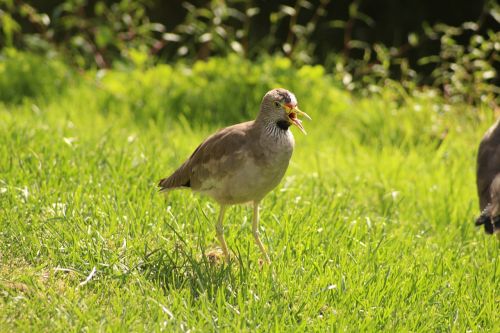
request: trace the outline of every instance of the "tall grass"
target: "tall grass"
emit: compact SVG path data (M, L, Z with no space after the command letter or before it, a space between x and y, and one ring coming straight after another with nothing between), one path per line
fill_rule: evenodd
M336 87L337 83L318 67L294 68L287 59L274 58L254 64L233 57L200 63L191 68L181 65L70 74L72 79L62 88L14 99L6 98L0 108L0 331L54 330L211 331L493 331L500 326L498 311L500 295L497 287L499 243L475 228L472 222L478 212L474 178L476 146L483 132L493 120L492 110L464 105L446 106L439 98L422 90L408 97L390 85L373 98L357 98ZM238 206L230 209L226 224L226 237L234 258L232 265L214 265L201 254L217 246L214 229L217 206L208 199L184 191L174 192L166 199L158 194L154 184L181 163L202 139L219 127L255 117L262 94L279 85L294 91L301 106L314 120L305 124L308 136L295 132L297 146L285 179L263 202L261 232L274 264L260 267L258 251L251 236L250 207ZM36 73L20 76L18 80L43 80Z

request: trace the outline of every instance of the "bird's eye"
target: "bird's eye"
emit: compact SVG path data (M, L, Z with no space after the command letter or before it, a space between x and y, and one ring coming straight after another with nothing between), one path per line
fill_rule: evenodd
M276 108L280 108L281 106L281 104L277 101L275 101L274 104Z

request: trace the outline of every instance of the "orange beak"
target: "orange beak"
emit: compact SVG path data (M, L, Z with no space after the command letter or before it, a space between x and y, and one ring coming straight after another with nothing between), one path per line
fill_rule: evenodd
M290 123L296 126L300 129L302 133L307 134L302 124L302 122L298 117L299 115L304 117L309 120L312 120L311 117L304 112L299 109L298 109L297 105L294 105L290 103L288 103L283 105L288 115Z

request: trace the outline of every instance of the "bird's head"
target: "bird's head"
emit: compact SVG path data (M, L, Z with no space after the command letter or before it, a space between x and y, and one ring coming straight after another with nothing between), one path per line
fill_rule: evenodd
M307 114L299 109L297 105L297 100L294 94L285 89L278 88L267 92L262 101L261 106L260 113L258 118L266 122L275 125L281 129L286 130L292 125L297 126L305 135L306 133L299 116L302 116L309 120L312 120Z

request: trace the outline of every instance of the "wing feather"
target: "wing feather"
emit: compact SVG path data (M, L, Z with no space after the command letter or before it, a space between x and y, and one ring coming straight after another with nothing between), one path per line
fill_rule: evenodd
M175 188L184 187L190 187L195 190L201 189L206 181L216 179L232 168L237 168L242 161L242 152L251 139L251 132L253 121L232 126L222 129L210 136L198 146L188 159L170 176L159 181L160 192Z

